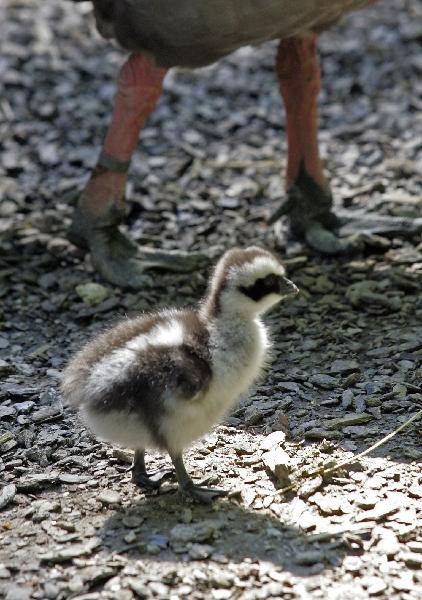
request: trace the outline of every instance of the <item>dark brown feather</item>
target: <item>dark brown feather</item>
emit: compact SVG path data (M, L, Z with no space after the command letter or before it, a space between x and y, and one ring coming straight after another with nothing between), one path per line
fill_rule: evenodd
M168 311L155 315L149 315L123 321L112 329L101 334L86 345L73 359L64 372L62 388L64 398L75 404L83 403L87 410L94 413L106 413L114 410L137 416L146 424L158 447L165 447L165 442L160 433L160 425L166 410L166 398L173 398L185 401L193 400L198 393L207 390L212 376L211 360L209 352L208 331L200 315L192 310ZM116 350L123 349L129 340L150 332L152 328L169 321L175 319L183 325L184 335L184 343L179 346L152 346L140 351L123 378L116 381L99 395L92 395L88 398L83 394L84 385L96 364Z
M204 359L203 347L198 347L197 343L191 344L186 343L180 346L172 347L154 347L148 348L147 352L140 352L139 357L123 380L117 382L99 397L93 398L88 407L89 411L104 412L117 411L127 413L139 418L142 422L146 424L158 447L165 448L166 444L160 433L160 426L167 411L166 398L171 397L177 401L193 401L196 395L207 390L212 374L210 358Z

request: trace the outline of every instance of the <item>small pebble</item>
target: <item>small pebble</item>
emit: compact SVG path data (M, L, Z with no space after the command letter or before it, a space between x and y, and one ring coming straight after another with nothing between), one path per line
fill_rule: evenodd
M97 498L100 502L106 505L119 504L121 501L121 497L119 493L112 490L102 490L104 491L100 492Z

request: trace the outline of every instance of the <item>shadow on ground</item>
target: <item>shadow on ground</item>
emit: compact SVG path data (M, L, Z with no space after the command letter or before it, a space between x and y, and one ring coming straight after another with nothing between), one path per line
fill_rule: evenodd
M246 509L230 500L219 501L211 507L193 505L189 508L178 499L177 493L172 492L161 496L147 497L136 501L125 509L116 510L105 522L99 534L103 542L103 548L114 554L127 555L133 560L148 557L154 560L177 563L210 558L215 561L225 563L229 560L234 563L266 561L286 571L299 575L312 575L339 566L346 555L356 555L361 553L361 546L366 530L364 526L355 531L342 534L327 533L307 534L298 528L283 523L274 516Z

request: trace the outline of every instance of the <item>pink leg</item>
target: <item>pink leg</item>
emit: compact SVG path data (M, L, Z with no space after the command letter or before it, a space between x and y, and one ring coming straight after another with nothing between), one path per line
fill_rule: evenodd
M286 110L288 150L288 158L286 178L286 185L288 190L298 177L301 164L316 183L323 187L325 182L318 150L318 111L317 100L321 85L320 70L316 50L316 34L305 38L289 38L280 42L277 58L277 71L280 87Z
M321 79L316 46L317 36L313 34L305 37L292 37L280 41L277 57L276 67L281 93L285 104L288 151L286 178L287 201L271 217L270 222L276 221L281 215L288 214L291 230L320 252L330 254L343 251L344 247L331 230L336 227L338 220L331 210L332 197L324 176L318 145L318 96L321 85Z
M325 179L319 154L318 141L318 96L321 85L321 78L316 46L317 36L313 34L305 37L294 37L281 40L278 51L276 67L281 93L285 104L288 153L286 178L287 200L271 217L270 222L275 222L280 216L288 215L291 230L315 249L324 254L333 254L356 251L362 247L361 226L357 224L350 227L349 231L359 234L351 238L338 238L335 232L341 222L332 211L333 202L329 187ZM371 229L376 233L393 233L417 230L417 223L400 223L393 219L371 219L365 217L366 232Z
M151 59L139 54L132 54L123 66L120 73L112 118L105 140L99 162L91 177L81 197L80 205L83 210L94 216L100 216L112 202L117 209L121 209L123 205L125 187L130 159L137 145L140 131L149 116L154 109L162 91L163 82L167 69L158 68Z
M157 67L151 59L139 54L132 54L121 69L113 114L100 157L90 179L81 196L73 217L69 238L76 244L89 249L93 264L106 280L116 285L137 289L142 288L145 282L145 269L154 267L175 271L189 272L197 269L204 257L196 253L155 251L151 248L141 248L118 228L124 217L124 194L130 160L138 142L139 133L155 106L161 94L166 70Z

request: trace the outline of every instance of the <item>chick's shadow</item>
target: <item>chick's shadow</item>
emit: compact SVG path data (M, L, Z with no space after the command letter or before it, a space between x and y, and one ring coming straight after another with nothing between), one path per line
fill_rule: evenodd
M148 496L140 498L128 507L118 509L105 522L99 533L104 549L113 554L126 555L135 560L146 559L169 563L177 563L195 560L225 562L224 556L231 562L242 563L246 558L254 562L263 561L272 563L275 567L299 576L311 576L337 567L346 555L357 555L362 553L361 541L358 537L348 538L344 535L323 533L308 534L296 526L288 525L268 512L260 512L248 509L230 500L219 501L213 505L190 505L188 510L176 494L166 494L161 496Z

